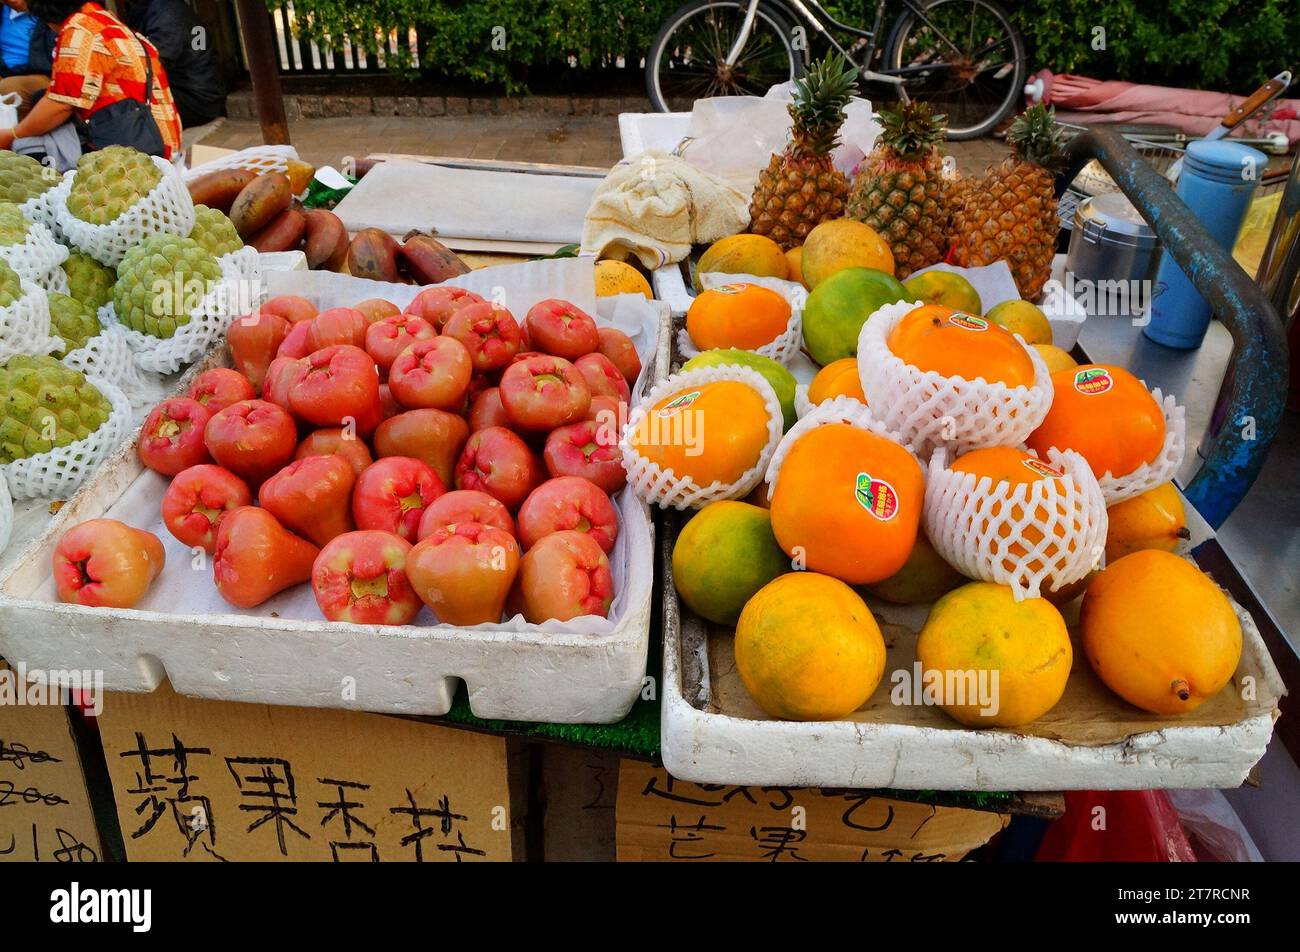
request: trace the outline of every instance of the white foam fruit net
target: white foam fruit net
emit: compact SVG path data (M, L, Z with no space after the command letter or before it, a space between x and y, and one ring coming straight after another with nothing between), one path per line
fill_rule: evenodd
M118 323L112 303L100 310L101 323L112 323L122 331L138 366L146 372L164 374L173 373L202 356L222 339L235 316L250 312L260 293L260 265L256 250L247 246L218 259L222 272L222 279L207 292L199 306L192 311L190 321L177 329L171 338L155 337Z
M623 430L620 446L629 486L638 497L649 503L681 510L701 507L717 500L742 498L758 485L782 436L783 415L780 403L770 383L754 369L738 365L699 368L674 374L656 385L631 412ZM679 476L670 468L664 469L638 452L631 444L631 436L657 403L668 396L690 388L727 380L748 384L762 396L768 416L767 426L768 438L757 460L733 483L714 482L702 487L688 476Z
M13 508L10 493L5 478L0 474L0 555L5 550L11 537L13 524Z
M57 185L53 188L48 189L40 195L31 198L18 206L23 215L28 221L40 223L47 227L56 238L61 236L57 223L57 217L53 197L58 190ZM46 166L46 170L54 179L63 179L52 167Z
M814 404L809 398L809 385L800 383L796 385L794 401L795 414L800 420L812 413L820 406L824 406L833 401L844 398L865 407L862 403L854 398L841 395L825 399L818 404Z
M926 533L938 554L959 572L968 577L1010 586L1017 600L1039 596L1083 578L1101 563L1108 525L1105 499L1086 459L1072 451L1049 450L1047 463L1061 475L1025 483L993 482L991 476L957 472L949 468L947 451L940 447L931 458L928 470L923 520Z
M1182 463L1185 451L1185 412L1172 395L1164 396L1158 387L1151 391L1153 397L1161 407L1165 417L1165 438L1160 453L1153 461L1141 464L1137 469L1123 476L1116 477L1107 472L1098 480L1107 505L1112 505L1143 493L1173 479Z
M66 354L61 360L64 364L89 376L105 380L121 389L134 407L150 405L162 399L166 389L161 379L149 376L138 367L127 340L125 329L116 323L104 324L100 334L90 339L81 347Z
M764 477L767 488L767 499L771 499L780 469L794 444L804 435L815 428L829 424L846 423L899 444L916 458L915 450L896 431L892 431L872 415L868 407L853 397L838 395L810 408L784 435L773 455ZM918 458L918 465L924 467Z
M756 353L775 360L787 367L799 353L802 345L802 312L807 296L806 290L796 283L773 278L748 275L705 272L699 276L704 290L710 290L730 284L753 284L773 290L782 295L791 306L791 316L783 333L770 343L753 349ZM701 352L691 339L685 327L679 329L677 341L681 353L687 360Z
M51 320L45 291L29 279L20 276L20 285L24 295L7 308L0 308L0 365L17 354L38 356L48 354L59 346L59 339L50 335Z
M5 260L14 271L49 290L60 290L56 287L51 288L48 283L56 272L59 277L65 277L60 266L69 257L68 249L59 243L47 225L29 218L29 231L23 243L0 246L0 259Z
M878 308L865 322L858 338L858 363L860 380L871 411L890 429L899 432L925 459L941 446L956 456L977 448L1020 445L1045 418L1054 396L1048 367L1033 347L1025 348L1034 368L1034 383L1030 387L945 376L907 364L887 347L887 336L904 316L923 304L916 302L899 302Z
M183 176L183 180L188 183L206 174L227 169L252 169L259 172L274 171L286 171L290 160L298 160L299 156L295 148L289 145L263 145L244 149L186 171Z
M67 201L76 173L69 170L61 184L50 191L60 232L72 245L106 266L116 268L127 251L147 237L158 234L190 235L195 223L194 206L182 177L172 164L158 157L150 157L162 173L161 179L149 193L134 204L112 222L102 225L91 224L76 217L67 209Z
M93 433L83 439L47 452L5 464L0 469L14 499L44 498L66 498L76 491L98 468L105 458L129 436L133 429L133 414L130 401L118 387L100 378L86 377L109 401L112 409L109 418Z
M55 267L35 282L46 292L58 293L70 296L71 291L67 276L62 267Z

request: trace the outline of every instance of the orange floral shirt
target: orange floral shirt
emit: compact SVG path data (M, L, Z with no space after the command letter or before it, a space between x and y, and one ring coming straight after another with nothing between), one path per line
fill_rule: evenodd
M97 3L87 2L63 23L58 32L51 82L47 95L51 100L71 105L83 121L105 106L128 99L143 101L147 77L145 65L140 53L142 45L151 59L153 76L151 110L170 156L180 149L181 125L164 69L152 44L135 34L119 20Z

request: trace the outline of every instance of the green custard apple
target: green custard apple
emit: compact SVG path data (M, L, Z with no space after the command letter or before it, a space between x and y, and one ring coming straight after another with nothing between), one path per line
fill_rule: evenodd
M189 323L192 312L223 275L215 257L197 241L173 235L156 235L147 238L127 252L118 266L118 279L114 287L113 300L117 319L124 325L142 333L161 338L171 338L179 328Z
M108 420L112 409L109 400L80 373L65 366L53 357L20 355L10 358L0 369L0 465L27 458L86 438Z
M0 258L0 309L12 307L23 296L23 292L19 276L6 261Z
M7 151L0 151L0 202L8 202L20 205L43 194L59 183L61 177L53 167L45 166L28 156Z
M238 251L245 246L243 242L230 219L220 210L201 205L195 205L195 225L189 237L201 245L216 258Z
M0 202L0 246L22 245L26 240L32 226L16 204L7 202Z
M94 310L73 298L56 292L49 292L47 296L51 318L51 333L56 335L64 341L64 347L54 354L60 358L84 346L88 340L98 335L102 328Z
M114 286L117 280L117 271L102 264L83 252L73 250L62 266L68 282L70 295L79 302L96 311L112 300Z
M162 179L162 172L147 155L136 150L120 146L109 146L103 149L85 154L79 160L67 201L68 211L77 218L90 224L103 225L111 223L152 191Z

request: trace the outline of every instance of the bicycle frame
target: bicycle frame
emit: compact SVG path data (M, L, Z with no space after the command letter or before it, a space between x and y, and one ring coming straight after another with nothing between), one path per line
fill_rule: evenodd
M815 0L775 0L776 4L801 19L849 61L860 68L862 78L869 81L888 83L895 86L905 102L908 98L904 84L906 75L913 72L928 72L943 67L940 62L879 72L867 68L875 54L878 37L886 6L885 0L878 0L871 28L867 30L838 21ZM750 0L742 26L726 58L728 66L735 66L750 36L761 0ZM959 50L926 15L922 6L913 0L902 0L904 6L935 33L937 37L955 51ZM865 53L859 62L836 38L830 30L837 30L867 41Z

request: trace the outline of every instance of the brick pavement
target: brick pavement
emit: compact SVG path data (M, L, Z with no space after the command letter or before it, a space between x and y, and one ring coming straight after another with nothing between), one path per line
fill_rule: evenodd
M344 156L358 157L370 152L432 154L453 157L609 167L622 157L616 116L576 116L519 114L434 117L367 116L290 120L290 137L303 159L316 165L339 165ZM1007 153L1004 143L990 139L948 144L947 151L957 158L959 171L980 172ZM259 125L250 120L229 120L204 144L237 149L261 144Z

